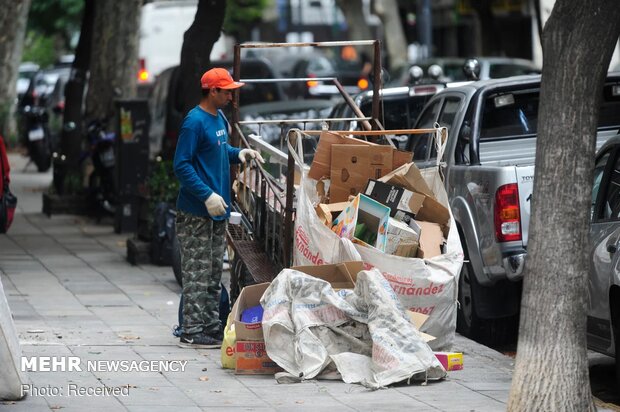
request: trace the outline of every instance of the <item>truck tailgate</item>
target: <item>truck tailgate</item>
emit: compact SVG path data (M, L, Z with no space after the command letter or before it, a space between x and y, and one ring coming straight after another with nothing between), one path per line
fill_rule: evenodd
M528 232L530 217L530 207L531 203L534 179L534 165L530 166L515 166L516 175L519 193L520 212L521 214L522 236L523 246L526 247L528 242Z

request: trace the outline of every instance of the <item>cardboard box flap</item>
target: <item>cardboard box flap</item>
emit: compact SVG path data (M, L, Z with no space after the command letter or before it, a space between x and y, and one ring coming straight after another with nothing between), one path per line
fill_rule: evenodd
M358 272L363 270L363 263L360 261L351 261L337 264L333 264L313 266L297 266L290 268L326 281L330 283L334 289L353 289L355 285L355 280Z
M396 169L377 180L399 186L412 191L421 193L431 198L436 199L432 191L421 174L415 163L411 162L404 165Z
M318 180L330 177L331 161L331 146L335 144L360 145L371 146L391 147L392 146L379 145L375 143L369 142L359 139L343 136L327 131L322 131L319 140L315 153L308 175L312 179ZM413 156L412 152L399 151L392 149L394 154L391 170L399 167L406 162L410 162Z
M415 326L418 331L420 331L420 329L424 323L430 316L422 314L421 313L412 311L409 308L406 312L411 322ZM429 342L437 338L424 332L420 332L422 338L425 342Z
M417 222L421 228L421 235L419 241L418 257L429 259L435 256L441 255L442 253L441 247L444 242L443 234L440 224L422 221L417 221Z
M235 326L236 340L263 340L262 322L250 323L245 323L241 321L241 313L247 308L258 305L263 294L270 284L267 282L254 285L250 285L243 288L231 311L231 315Z

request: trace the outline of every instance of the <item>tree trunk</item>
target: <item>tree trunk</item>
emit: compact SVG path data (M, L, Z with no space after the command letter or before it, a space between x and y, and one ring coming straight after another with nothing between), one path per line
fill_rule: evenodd
M65 155L66 161L70 168L77 168L81 148L82 122L82 108L83 104L84 90L86 83L86 76L90 67L90 52L92 41L92 32L95 19L95 4L98 0L85 0L84 12L81 26L79 42L76 49L70 77L65 87L65 107L63 117L63 128L61 138L61 153Z
M114 114L114 99L135 97L138 68L138 51L140 12L142 0L108 0L95 3L95 18L91 51L91 69L88 92L86 98L86 119L103 118L112 118Z
M337 0L336 3L342 12L347 23L348 31L350 40L370 40L374 38L369 26L366 22L363 10L363 5L362 0Z
M588 267L588 234L597 123L601 93L609 61L620 32L620 6L616 0L602 0L595 2L583 0L558 0L543 32L544 58L540 104L535 176L528 252L521 309L521 321L516 364L508 405L510 411L559 410L589 411L594 409L589 382L586 343L586 326Z
M384 40L386 44L390 71L396 73L407 65L407 41L398 10L398 4L397 0L374 1L374 12L379 16L382 21L384 29Z
M8 137L12 131L10 125L16 97L16 86L19 64L22 54L26 23L31 0L0 0L0 27L3 29L0 33L0 135Z
M179 70L179 84L175 98L178 103L176 107L182 107L184 115L200 101L200 78L208 67L210 62L209 57L214 44L220 35L225 14L226 0L199 0L197 11L194 21L185 33L181 54L181 58Z

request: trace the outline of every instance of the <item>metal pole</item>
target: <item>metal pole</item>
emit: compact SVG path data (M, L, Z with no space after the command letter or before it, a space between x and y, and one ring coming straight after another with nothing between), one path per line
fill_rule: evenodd
M418 34L422 44L425 48L424 55L423 57L429 58L432 57L432 15L431 11L430 0L423 0L418 3L419 27L419 32Z
M376 130L377 128L377 122L376 122L379 118L380 113L380 109L379 104L380 96L379 92L382 87L381 70L381 58L380 41L376 40L374 44L374 61L373 67L374 71L372 105L372 116L374 121L372 123L372 128Z

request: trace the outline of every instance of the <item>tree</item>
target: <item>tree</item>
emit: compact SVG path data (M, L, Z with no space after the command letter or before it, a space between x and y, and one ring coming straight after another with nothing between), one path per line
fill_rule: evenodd
M111 119L114 113L114 99L132 97L136 96L136 87L138 68L138 47L140 12L141 0L107 0L95 2L95 17L91 50L91 66L88 92L86 98L86 119Z
M98 0L85 0L85 6L83 14L79 41L76 49L70 77L65 87L65 107L63 117L63 125L60 142L60 155L54 160L54 187L59 195L78 192L81 187L81 173L79 169L79 161L81 146L84 91L90 66L92 34L95 17L95 5Z
M238 42L243 42L251 39L251 31L260 23L264 9L268 6L269 0L229 0L229 4L227 8L223 24L223 31L227 34L235 37Z
M536 166L527 261L524 279L518 351L508 406L511 411L550 410L594 411L589 381L586 345L586 324L588 265L587 247L597 122L602 87L614 47L620 33L620 4L615 0L588 1L584 0L558 0L543 31L543 65L536 158Z
M389 67L391 71L395 73L404 68L407 63L407 42L398 8L398 2L395 0L384 0L382 1L374 1L374 12L379 16L382 21L384 29L384 40L386 44L387 52L389 59Z
M185 33L181 54L181 58L179 70L179 84L177 88L177 97L182 100L183 113L185 114L200 101L200 78L209 66L209 57L214 44L220 35L226 10L226 0L199 0L194 22Z
M369 26L366 23L363 8L362 0L337 0L336 3L342 12L347 22L349 37L352 40L369 40L374 38Z
M16 96L16 84L18 72L18 68L21 57L27 17L30 6L30 0L2 0L0 3L0 26L2 30L0 34L0 80L0 123L0 134L6 137L11 133L10 120Z

